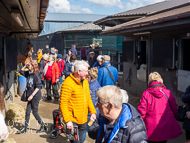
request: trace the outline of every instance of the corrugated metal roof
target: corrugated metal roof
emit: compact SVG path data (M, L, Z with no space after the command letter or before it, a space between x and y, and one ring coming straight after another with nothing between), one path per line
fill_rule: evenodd
M91 30L96 31L102 31L102 28L100 26L96 25L91 22L92 23L88 23L81 25L77 26L63 30L60 30L64 32L75 31L87 31ZM106 28L108 28L107 26Z
M187 4L182 5L184 6L173 8L174 9L169 9L166 11L159 12L154 14L150 14L144 17L128 22L125 23L108 29L103 31L101 34L114 33L112 32L120 31L125 29L129 29L137 27L147 26L148 25L155 24L163 22L177 19L181 18L188 17L190 16L190 2Z
M127 11L112 15L110 15L101 19L98 20L93 23L97 24L104 21L104 20L109 18L118 17L118 19L120 19L119 17L125 17L135 15L133 16L137 15L141 15L145 14L146 16L146 14L160 11L181 5L189 2L189 0L167 0L165 1L149 5L142 7Z
M50 22L46 21L44 24L44 28L41 33L40 36L42 35L46 35L52 33L65 29L72 28L70 27L78 26L84 24L84 22Z
M70 22L75 21L75 22L79 21L88 22L92 22L102 18L106 16L107 15L91 14L81 14L65 13L48 13L45 19L45 21L65 21Z

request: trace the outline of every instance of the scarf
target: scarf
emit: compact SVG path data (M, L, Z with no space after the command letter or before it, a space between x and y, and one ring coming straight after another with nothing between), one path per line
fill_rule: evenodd
M38 57L35 59L37 59L37 63L40 63L42 56L42 54L38 54Z
M52 62L48 62L45 66L43 72L43 73L45 77L48 67L48 66L52 66L54 61L50 61Z

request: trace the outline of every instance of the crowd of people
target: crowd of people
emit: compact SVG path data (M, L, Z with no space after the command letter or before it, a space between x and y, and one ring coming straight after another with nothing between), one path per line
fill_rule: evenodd
M36 119L41 126L37 133L43 132L46 128L38 113L38 108L41 97L41 86L46 85L47 95L46 101L52 100L51 89L51 85L53 90L53 96L55 101L59 101L59 108L62 114L63 120L67 128L73 131L73 126L78 126L79 138L80 141L71 140L71 142L78 142L82 143L86 140L87 131L90 138L95 139L97 143L157 143L165 143L169 140L176 138L182 134L182 131L175 117L178 111L176 101L171 91L166 88L160 74L156 72L151 73L149 76L149 85L147 90L143 93L137 109L128 103L129 98L127 92L119 87L118 86L118 70L110 64L111 57L108 55L99 55L98 52L92 49L99 49L99 43L95 45L93 44L87 49L84 45L81 49L81 60L77 60L77 52L75 43L64 57L60 54L54 48L50 50L47 44L46 49L38 53L37 62L33 61L28 63L21 69L20 73L27 78L27 92L28 102L27 106L24 126L21 130L17 132L18 134L26 132L29 120L31 109ZM186 115L183 128L186 130L186 142L190 143L190 85L183 96L182 100L186 105ZM93 125L88 125L89 121L93 121ZM63 82L62 80L63 74L65 77ZM28 67L28 71L24 70Z

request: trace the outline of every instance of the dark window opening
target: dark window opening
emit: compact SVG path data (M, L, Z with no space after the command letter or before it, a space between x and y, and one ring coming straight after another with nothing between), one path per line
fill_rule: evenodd
M134 61L133 56L134 58L134 41L123 41L122 48L122 58L123 62L133 62Z
M175 48L174 50L175 46L173 45L174 39L172 38L163 39L165 38L161 39L155 39L153 40L152 51L152 67L168 68L172 69L174 68Z
M183 70L189 70L190 72L190 39L184 39L183 41L182 39L182 44L183 48L182 46L183 52L183 57L182 55L183 63L182 61Z

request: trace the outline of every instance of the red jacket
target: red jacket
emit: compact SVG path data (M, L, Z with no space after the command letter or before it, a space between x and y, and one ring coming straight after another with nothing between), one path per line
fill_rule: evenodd
M64 68L64 62L61 58L61 62L60 60L59 63L57 59L57 63L59 68L59 76L61 76L61 72L63 72Z
M59 68L56 62L53 62L52 67L52 84L56 83L56 79L59 79ZM44 75L43 77L43 81L45 79ZM48 61L46 61L45 65L46 65ZM47 70L47 72L48 72L48 71Z
M170 90L166 89L164 85L162 83L158 82L154 82L150 84L148 89L143 93L141 100L138 106L138 111L143 119L146 126L147 138L148 141L154 141L158 142L160 141L169 140L177 137L182 134L181 128L180 128L179 124L175 118L175 114L176 115L178 111L177 106L175 99ZM150 87L154 85L161 85L164 87L155 86L157 87L151 88ZM167 98L165 96L166 94Z

